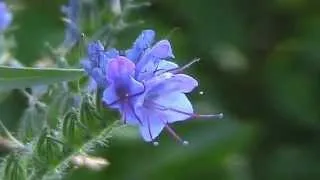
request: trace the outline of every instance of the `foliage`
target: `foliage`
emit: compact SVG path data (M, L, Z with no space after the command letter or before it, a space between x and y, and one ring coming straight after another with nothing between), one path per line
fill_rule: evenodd
M84 55L83 47L93 39L102 39L104 43L116 48L129 47L136 36L142 29L151 28L157 30L160 37L168 37L174 46L175 56L180 58L179 64L186 64L190 57L200 57L201 61L190 69L200 83L196 93L190 96L199 112L222 111L227 116L219 122L197 121L189 121L182 126L178 123L173 126L191 143L186 147L176 143L162 133L160 146L155 147L142 141L136 129L128 127L115 128L108 143L108 148L96 148L88 154L108 159L110 165L100 171L89 170L78 161L78 167L67 168L68 174L64 177L71 180L104 179L126 180L131 179L147 180L180 179L225 179L229 180L272 179L278 180L306 179L315 180L320 178L319 135L319 46L320 41L319 0L260 0L228 0L224 1L210 0L153 0L149 8L141 8L125 16L131 21L138 22L125 29L122 23L117 24L109 5L105 5L106 0L81 1L86 2L81 21L80 42L65 46L65 27L66 19L61 20L64 15L60 10L61 4L67 4L67 0L48 1L36 0L22 0L20 1L7 1L14 12L13 23L5 33L6 47L2 48L4 42L0 41L1 60L14 58L26 66L45 65L50 68L79 69L78 62ZM49 122L59 132L58 141L68 136L67 141L73 141L80 150L81 139L90 140L90 136L82 125L81 117L92 116L83 114L81 107L98 109L97 121L90 125L94 129L102 121L103 127L111 124L118 116L102 108L96 101L95 96L85 96L79 89L86 81L85 77L76 82L51 84L48 92L42 87L25 88L27 93L16 90L0 90L0 118L14 137L29 150L34 149L37 141L27 142L31 133L44 133L41 122ZM6 169L12 171L14 164L27 165L29 154L17 143L1 143L1 155L5 161L19 157L19 162L14 161ZM42 103L49 121L31 121L34 110L43 114ZM77 103L80 96L90 99L90 106L82 106ZM37 122L36 127L26 132L19 131L23 126L35 124L30 122ZM2 130L2 137L7 138L3 142L14 141ZM18 167L14 169L22 176L29 174ZM67 115L78 118L65 121L66 125L61 122ZM63 130L63 126L76 127L76 131ZM18 151L7 157L13 146ZM28 94L34 96L38 101L28 98ZM5 64L15 65L14 60ZM109 31L110 27L121 30ZM142 19L145 23L141 25L138 19ZM58 142L57 147L62 148L62 144ZM119 12L116 7L113 12ZM24 119L29 120L23 124Z

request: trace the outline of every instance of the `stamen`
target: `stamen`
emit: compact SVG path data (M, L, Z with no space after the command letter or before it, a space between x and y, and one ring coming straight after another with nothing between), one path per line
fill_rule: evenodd
M182 140L180 136L178 136L174 130L167 124L165 124L165 127L168 132L179 142L184 145L187 145L188 143L188 141L186 141Z
M174 27L165 37L164 39L169 39L173 34L174 33L179 30L180 30L180 27Z
M213 118L222 119L223 117L223 113L213 114L198 114L185 112L177 109L172 108L168 108L151 101L149 103L155 106L153 107L159 109L157 110L166 111L171 111L176 112L178 113L187 115L194 118Z
M200 61L200 58L196 58L198 59L195 59L185 65L180 68L175 68L167 70L165 69L158 69L158 67L153 71L153 75L154 74L160 71L164 71L163 73L169 72L175 74L177 74L188 68L193 64Z
M168 72L172 72L170 73L176 74L180 73L186 69L188 68L195 63L200 61L200 58L197 58L193 60L180 68L176 68L171 70L166 71Z
M202 91L200 91L199 94L202 95L205 93Z

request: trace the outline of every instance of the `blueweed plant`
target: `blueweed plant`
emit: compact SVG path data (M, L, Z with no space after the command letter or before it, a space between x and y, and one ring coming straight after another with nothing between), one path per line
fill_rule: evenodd
M111 0L106 2L106 6L96 6L95 1L85 1L69 0L68 4L62 7L66 24L65 37L62 43L55 48L48 44L50 59L38 61L33 69L26 67L8 53L11 49L5 46L7 42L5 38L1 38L1 49L0 83L7 83L11 88L18 88L20 92L28 101L28 106L25 110L19 122L19 127L14 137L0 120L1 133L0 142L1 149L5 149L8 155L1 160L1 179L12 180L51 180L62 179L76 167L85 167L92 170L100 170L110 163L105 159L91 155L98 147L107 147L114 131L127 125L133 126L139 129L143 140L158 145L159 134L165 129L177 141L185 145L189 142L184 140L173 130L170 124L175 122L195 118L222 118L222 113L202 115L194 112L192 104L185 94L194 90L198 85L198 80L184 73L186 69L200 59L196 59L182 66L174 62L174 55L171 44L167 39L156 41L156 34L154 30L148 29L142 31L130 48L122 50L112 48L117 39L115 34L136 25L141 22L128 22L127 18L133 9L141 8L149 3L137 3L130 1ZM12 13L5 2L0 2L0 32L2 37L12 21ZM72 59L71 53L78 47L86 47L86 55ZM108 110L117 110L120 114L120 120L112 120L106 115ZM103 18L104 14L99 14L97 10L108 13L107 23ZM3 88L7 91L6 86L0 84L0 93L3 94ZM96 21L94 28L90 26L92 19ZM12 78L10 83L1 79ZM84 69L72 69L79 66Z

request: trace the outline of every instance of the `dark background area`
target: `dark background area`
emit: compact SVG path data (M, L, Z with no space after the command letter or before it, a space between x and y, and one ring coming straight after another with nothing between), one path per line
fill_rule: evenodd
M222 120L203 119L181 122L173 125L179 135L190 142L190 146L183 146L163 132L160 137L160 145L156 147L143 141L134 128L118 133L112 140L108 149L100 149L97 154L107 158L111 164L102 171L96 172L80 169L71 174L67 179L146 180L179 180L192 179L238 180L263 179L281 180L320 179L320 173L320 41L320 0L201 0L197 1L187 0L155 0L150 7L137 10L133 14L132 19L143 19L146 23L123 32L118 36L119 42L115 45L124 49L128 47L143 28L151 28L157 30L159 39L168 35L173 47L178 64L184 64L197 57L202 59L187 71L199 80L200 85L190 96L197 113L210 113L223 112L226 117ZM14 55L26 65L29 65L46 54L45 41L55 45L64 40L64 25L61 19L60 7L65 1L33 0L24 0L22 9L15 12L14 25L18 28L13 31L17 46L13 51ZM0 104L1 118L9 124L13 130L26 104L16 92ZM205 92L202 96L199 91Z

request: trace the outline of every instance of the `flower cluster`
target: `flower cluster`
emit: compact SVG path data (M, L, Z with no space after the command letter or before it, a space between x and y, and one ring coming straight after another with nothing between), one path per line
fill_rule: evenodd
M191 92L198 84L197 80L188 75L181 73L185 68L191 65L194 61L182 67L171 61L174 57L169 40L160 40L154 44L155 34L154 30L144 30L135 41L132 48L122 52L115 49L109 49L105 50L103 46L100 42L95 42L88 45L88 58L82 62L84 69L91 77L96 82L97 86L104 89L102 100L107 107L117 109L121 114L124 123L131 125L139 126L141 134L145 141L154 141L159 135L162 130L165 129L182 143L186 144L188 142L182 140L173 130L169 125L171 123L197 117L214 117L221 118L223 114L205 115L194 114L192 105L185 94Z
M79 24L80 3L80 1L76 0L75 0L69 0L67 5L62 6L61 10L66 16L67 27L65 31L65 36L64 43L65 45L69 45L74 43L78 40L80 36L78 24Z
M0 32L1 32L7 29L10 24L11 24L12 18L12 14L8 8L6 3L1 1L0 2Z

